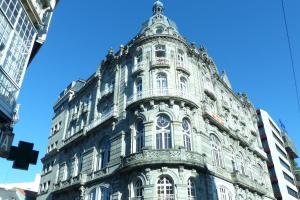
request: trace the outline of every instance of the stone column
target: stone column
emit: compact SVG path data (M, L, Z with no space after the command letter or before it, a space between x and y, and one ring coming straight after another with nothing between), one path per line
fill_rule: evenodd
M187 185L185 184L176 184L176 192L177 196L176 194L176 199L185 200L187 199L187 193L188 195L187 189Z
M153 122L147 122L144 124L145 128L145 149L155 149L154 145L153 147L154 141L153 143L153 138L155 134L155 131L153 129Z
M173 127L173 141L174 141L173 145L175 149L182 148L184 148L184 145L182 131L182 126L180 121L172 121Z
M156 186L153 184L146 184L144 187L144 200L153 200L154 198L153 194L155 193L152 191L156 189L154 187Z

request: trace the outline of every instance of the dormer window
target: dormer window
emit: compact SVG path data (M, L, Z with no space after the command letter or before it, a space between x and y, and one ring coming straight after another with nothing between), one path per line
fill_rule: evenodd
M178 63L182 64L184 61L184 54L183 50L179 49L178 48L178 53L177 57Z
M164 45L159 45L161 44L155 46L155 54L157 58L167 57L166 56L166 46Z
M136 56L136 63L141 63L143 60L143 52L144 51L141 50L137 51Z

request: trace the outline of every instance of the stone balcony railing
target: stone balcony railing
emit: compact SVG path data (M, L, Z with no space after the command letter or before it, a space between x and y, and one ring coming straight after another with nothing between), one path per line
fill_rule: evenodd
M265 185L254 180L247 176L239 174L238 172L233 172L232 175L232 180L234 184L237 184L252 191L256 192L262 195L265 195L266 193Z
M145 70L145 62L139 62L141 63L137 63L137 64L133 66L132 70L132 74L134 75L141 72Z
M80 174L74 177L72 177L68 179L63 181L59 181L58 183L54 184L54 192L63 191L63 190L68 188L69 189L71 187L76 187L76 186L84 184L87 180L87 175L85 174L80 173Z
M115 86L111 85L109 86L102 91L101 92L100 97L101 95L100 99L108 95L113 93L114 89L114 87Z
M88 132L95 128L101 124L103 124L103 123L108 121L109 119L116 118L118 115L118 111L116 106L114 106L111 110L104 114L94 120L87 126L86 131L87 132Z
M190 75L190 70L188 66L182 62L177 62L176 65L176 69L181 71L189 75Z
M169 68L170 66L169 60L165 58L159 58L155 59L155 60L151 62L151 67L155 68L156 67L165 67Z
M105 167L105 168L95 171L91 172L93 173L88 174L87 180L90 181L100 178L101 178L109 174L109 167Z
M134 94L127 99L127 106L129 106L137 102L148 99L159 99L157 100L164 99L172 99L186 102L187 103L193 107L198 107L196 101L197 103L197 101L194 94L193 96L191 93L177 89L165 88L167 89L159 89L151 90L147 90Z
M158 197L154 199L161 200L175 200L175 195L173 194L167 194L163 195L164 194L157 196Z
M123 158L122 165L124 169L133 168L146 165L152 165L164 163L167 164L177 164L193 166L199 168L203 168L205 163L204 162L204 158L201 154L183 149L164 149L160 150L143 150L142 152L138 153L132 154Z
M75 140L77 140L77 138L81 137L84 133L86 128L84 127L82 128L74 134L68 137L64 140L64 145L66 145L70 143Z

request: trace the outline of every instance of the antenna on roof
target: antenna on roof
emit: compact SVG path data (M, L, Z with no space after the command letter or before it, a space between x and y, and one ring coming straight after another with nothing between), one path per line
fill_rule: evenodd
M280 118L279 121L280 127L284 132L288 132L286 130L286 128L284 124L281 120Z

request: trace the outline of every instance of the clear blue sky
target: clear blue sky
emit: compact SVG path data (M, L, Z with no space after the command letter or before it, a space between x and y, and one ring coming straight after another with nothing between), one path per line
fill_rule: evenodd
M249 1L233 0L229 1L211 0L163 0L166 10L165 14L176 22L180 32L191 42L196 42L197 45L204 44L217 65L219 70L226 69L235 92L247 92L255 106L267 110L275 120L282 119L290 135L300 150L299 127L300 114L298 110L288 51L287 41L284 30L284 24L280 0L253 0ZM0 182L30 181L34 179L34 175L42 170L41 158L45 153L53 112L52 107L60 92L73 80L80 78L88 78L96 69L110 47L117 49L122 44L126 44L139 30L142 23L151 16L153 0L119 0L109 1L89 0L87 4L83 1L73 1L61 0L54 14L46 42L27 70L25 78L19 98L19 103L21 103L20 120L15 128L16 135L14 141L15 145L21 140L29 141L35 144L34 148L40 151L38 166L30 166L28 171L15 170L11 168L12 162L0 158ZM285 0L288 22L294 54L297 78L300 82L300 28L299 24L300 14L300 0Z

